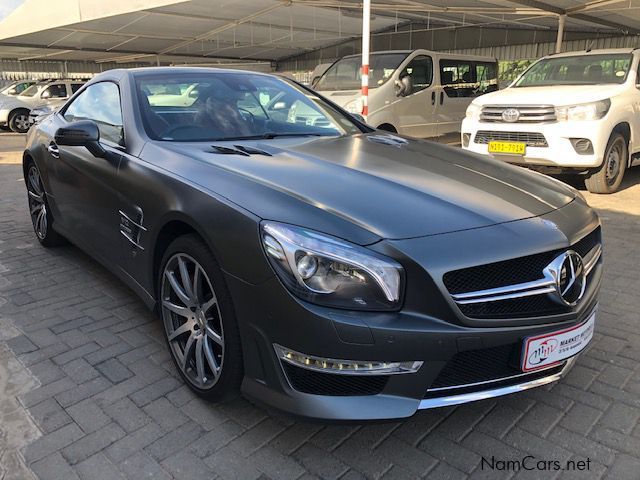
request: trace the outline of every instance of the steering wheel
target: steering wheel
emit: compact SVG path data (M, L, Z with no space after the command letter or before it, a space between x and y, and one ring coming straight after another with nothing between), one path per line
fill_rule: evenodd
M160 137L164 139L182 130L192 130L196 129L201 130L203 128L196 125L178 125L176 126L170 127L161 134Z
M247 114L249 117L244 120L246 120L253 125L254 124L255 124L256 117L253 113L246 109L241 107L237 107L238 112L240 112L242 117L245 117L241 114Z

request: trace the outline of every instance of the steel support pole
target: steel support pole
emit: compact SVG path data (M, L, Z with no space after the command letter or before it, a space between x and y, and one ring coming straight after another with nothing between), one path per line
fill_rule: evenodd
M367 121L368 111L369 67L370 37L370 20L371 0L364 0L363 5L362 40L362 64L361 77L362 115Z
M558 16L558 27L556 45L555 53L560 53L562 50L562 44L564 35L564 31L566 19L566 15L563 14Z

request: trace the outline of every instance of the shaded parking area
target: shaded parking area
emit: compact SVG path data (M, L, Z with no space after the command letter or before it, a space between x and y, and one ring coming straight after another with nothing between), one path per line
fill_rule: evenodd
M570 374L558 384L525 393L456 407L421 412L402 423L321 426L264 410L243 399L222 405L210 405L196 398L180 381L165 348L160 324L136 296L93 260L73 246L44 250L34 238L26 208L21 166L7 162L0 165L0 479L25 478L28 468L40 479L637 478L640 469L640 254L634 243L640 238L640 170L628 172L623 190L611 196L584 195L600 213L604 226L606 270L595 337ZM588 471L555 470L553 462L544 470L513 472L492 461L523 460L529 454L537 461L557 461L564 468L568 460L588 462Z

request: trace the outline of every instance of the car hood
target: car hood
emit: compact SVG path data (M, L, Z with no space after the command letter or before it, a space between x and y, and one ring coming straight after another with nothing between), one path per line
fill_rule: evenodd
M398 239L432 235L483 227L542 215L566 205L575 198L575 190L548 177L484 157L435 143L406 139L393 135L372 133L352 136L310 139L284 139L256 142L224 142L225 147L237 145L259 149L263 152L248 155L216 153L210 145L166 143L164 147L241 176L241 180L252 183L244 189L233 188L229 180L224 180L203 168L189 168L184 175L194 182L214 190L262 218L314 226L314 218L295 216L296 205L305 204L305 212L328 214L340 222L346 221L381 238Z
M565 85L563 86L528 87L511 87L483 95L474 100L474 104L482 106L487 105L503 105L507 106L520 105L537 105L544 104L558 106L586 103L605 99L617 95L625 89L625 85Z

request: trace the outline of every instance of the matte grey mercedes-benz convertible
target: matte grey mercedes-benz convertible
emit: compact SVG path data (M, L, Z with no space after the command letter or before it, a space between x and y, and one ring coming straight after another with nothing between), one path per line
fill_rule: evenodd
M444 146L374 130L315 93L289 80L265 74L197 68L152 68L107 71L90 81L61 108L30 131L24 158L24 174L35 235L47 248L67 239L106 265L159 313L173 360L186 383L202 397L217 401L242 393L254 400L300 416L329 420L366 420L409 417L419 409L450 405L517 392L560 379L592 338L602 271L600 221L577 191L542 175Z

